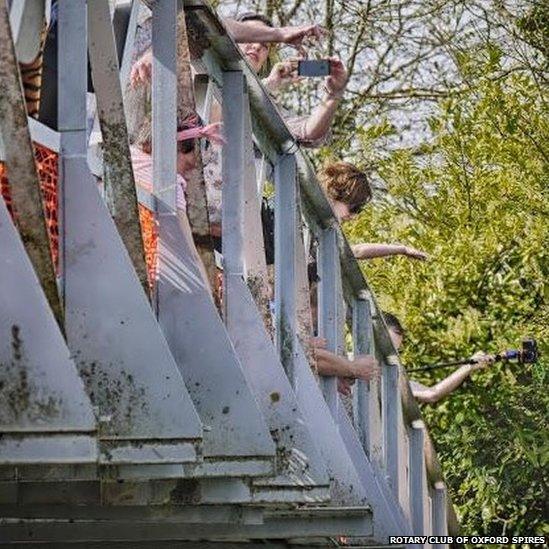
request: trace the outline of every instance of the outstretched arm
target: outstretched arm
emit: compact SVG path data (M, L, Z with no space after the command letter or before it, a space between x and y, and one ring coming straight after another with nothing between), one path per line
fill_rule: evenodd
M249 42L265 43L278 42L285 43L300 49L303 41L308 38L320 39L324 36L324 31L321 26L315 24L309 25L278 27L268 27L262 21L249 20L242 22L227 18L223 21L236 42Z
M412 385L412 391L413 395L419 402L432 404L436 403L459 387L474 371L481 369L494 362L493 356L482 353L478 353L472 357L478 361L476 364L464 365L442 380L432 387L428 387L414 382Z
M333 376L345 378L361 379L368 381L373 378L379 376L380 372L377 360L373 356L367 355L358 355L352 360L343 357L326 350L326 340L323 338L314 338L311 340L317 360L318 374L326 376Z
M356 259L360 260L393 256L398 255L403 255L413 259L423 260L427 260L428 256L423 252L414 248L398 244L361 243L350 246Z

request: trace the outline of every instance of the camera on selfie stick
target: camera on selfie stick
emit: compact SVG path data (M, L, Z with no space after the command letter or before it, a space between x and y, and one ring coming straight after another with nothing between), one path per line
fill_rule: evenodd
M510 349L494 355L494 362L509 361L515 361L519 364L533 364L537 362L539 358L539 353L537 343L534 338L525 338L520 349ZM470 358L468 359L423 366L415 368L407 369L408 372L419 371L424 371L478 363L477 359Z

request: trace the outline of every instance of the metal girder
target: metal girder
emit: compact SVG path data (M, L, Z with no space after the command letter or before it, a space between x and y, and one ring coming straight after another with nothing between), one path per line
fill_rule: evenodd
M42 31L47 18L47 11L51 2L44 0L16 0L11 3L10 16L10 21L15 43L15 49L18 61L22 63L32 63L36 58L39 52L41 44Z
M13 519L5 518L0 520L0 541L21 543L30 541L41 542L62 539L66 542L84 541L89 542L104 540L111 542L152 540L156 541L183 540L228 540L281 539L303 537L368 536L372 535L372 522L370 513L366 510L358 512L354 509L342 509L342 516L330 517L330 509L326 509L320 521L314 510L306 513L295 510L288 513L274 513L264 517L263 524L247 524L239 519L240 509L236 507L233 511L233 520L231 524L196 522L187 522L164 515L159 519L140 520L130 519L125 520L115 519L101 521L100 526L94 521L87 519L58 520L52 519Z
M414 422L409 430L410 441L409 450L409 462L410 466L409 471L409 494L413 535L421 536L426 534L425 528L424 503L424 493L425 473L423 447L424 445L424 428L421 422Z
M3 38L0 42L0 80L2 84L2 93L0 93L0 127L10 182L10 189L18 227L21 237L44 292L58 322L62 326L62 312L50 250L50 246L44 214L39 180L36 168L34 153L27 122L27 114L17 59L11 32L7 2L0 2L0 34Z
M367 457L355 431L349 417L341 402L338 411L338 422L339 432L344 442L348 453L367 493L373 515L374 531L373 536L377 543L387 543L389 535L406 535L412 532L406 519L399 506L399 502L388 488L383 472L373 463Z
M186 174L187 186L186 190L187 202L187 213L197 250L201 258L207 278L211 287L215 286L217 276L213 241L211 237L211 232L203 170L202 155L199 147L194 147L194 153L195 167ZM174 49L176 56L177 98L177 115L182 119L187 116L196 113L196 106L193 87L193 80L191 68L191 55L190 48L193 44L189 40L185 11L181 8L177 14L177 43ZM153 6L153 14L161 7Z
M301 502L324 501L328 499L328 478L321 458L299 412L297 402L265 326L264 317L269 314L265 295L266 275L265 256L261 228L260 211L255 174L254 156L244 75L239 71L224 73L223 98L225 132L232 137L223 149L223 216L224 298L226 325L248 380L269 427L277 448L277 475L273 478L259 479L254 482L255 501L272 502Z
M214 476L255 476L273 473L275 448L266 424L246 383L241 366L212 300L206 277L191 234L190 225L184 213L176 211L175 86L175 20L169 18L176 13L175 3L155 7L153 14L153 150L154 180L159 228L157 303L159 321L185 380L202 421L207 428L204 437L204 463L201 470L202 474Z
M247 385L238 358L213 302L199 265L200 260L192 242L189 226L183 216L167 213L168 206L160 206L166 213L159 214L159 261L158 298L159 321L202 421L206 428L204 434L204 463L201 470L203 474L219 476L227 475L231 476L264 475L272 472L275 448L258 406Z
M327 349L333 353L340 354L342 344L340 330L344 320L340 315L338 303L341 290L341 281L339 259L335 228L331 227L322 231L319 240L319 249L318 268L320 279L318 290L319 334L327 340ZM334 418L338 418L338 410L339 402L337 388L337 378L333 376L322 376L321 381L324 396Z
M35 464L67 466L95 462L97 458L95 438L95 421L92 409L67 347L21 241L4 203L0 198L0 241L3 245L0 260L2 279L0 292L0 464L14 466Z
M383 435L383 459L384 469L387 475L387 479L390 484L395 495L398 497L399 493L399 429L400 395L398 385L399 370L397 366L390 364L382 360L382 413Z
M103 143L104 174L107 201L113 218L143 287L148 291L148 283L142 236L139 220L137 198L130 153L116 47L108 0L95 0L88 3L88 47L92 71L92 75Z
M362 485L353 463L347 452L343 441L317 381L306 359L302 348L298 344L298 353L296 363L296 382L294 386L297 398L303 411L306 423L310 431L314 433L316 442L326 465L331 481L330 490L331 500L334 505L365 507L369 504L368 495Z
M254 481L254 488L261 489L261 501L298 501L307 502L327 500L329 482L323 461L301 414L300 408L271 341L268 337L262 324L262 320L248 289L241 277L230 275L227 279L227 291L232 293L232 305L228 310L227 320L229 332L244 368L244 371L267 422L277 448L277 475L273 478L258 479ZM282 494L281 489L288 490L290 495Z
M86 35L82 27L86 17L86 4L81 0L59 4L59 48L69 58L59 63L60 91L59 121L62 150L61 160L64 240L64 287L67 340L92 403L98 407L100 419L101 463L116 468L118 474L133 476L137 474L157 476L182 474L182 464L197 461L197 445L202 435L201 424L166 342L161 333L122 241L86 164L85 111L86 72L76 73L73 64L86 58ZM140 470L138 464L147 464L151 467Z
M281 155L275 165L275 308L276 330L276 346L283 366L291 384L295 387L297 356L298 352L296 294L296 262L298 231L298 206L295 155Z

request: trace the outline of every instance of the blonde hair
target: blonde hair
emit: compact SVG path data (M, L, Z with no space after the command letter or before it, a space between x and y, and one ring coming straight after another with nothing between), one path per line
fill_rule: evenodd
M330 199L347 204L353 208L359 209L372 199L372 194L371 188L366 173L352 164L347 162L340 161L328 164L323 167L319 174L319 178L322 185Z

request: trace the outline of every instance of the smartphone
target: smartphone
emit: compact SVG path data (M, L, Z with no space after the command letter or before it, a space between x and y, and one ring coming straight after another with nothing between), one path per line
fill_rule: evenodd
M309 77L324 77L330 75L330 60L300 60L298 63L298 76Z

